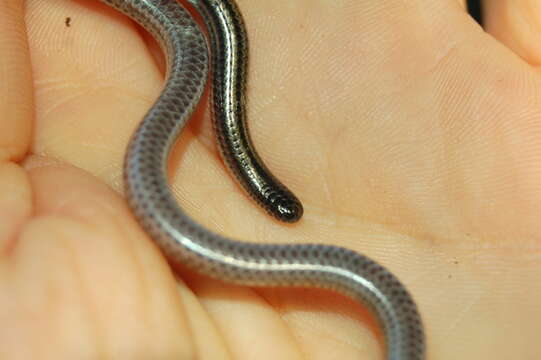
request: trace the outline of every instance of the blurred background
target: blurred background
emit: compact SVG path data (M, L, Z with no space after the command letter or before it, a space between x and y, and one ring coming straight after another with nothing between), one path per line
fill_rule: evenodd
M481 1L483 0L468 0L468 8L470 13L476 20L476 21L482 25L482 8Z

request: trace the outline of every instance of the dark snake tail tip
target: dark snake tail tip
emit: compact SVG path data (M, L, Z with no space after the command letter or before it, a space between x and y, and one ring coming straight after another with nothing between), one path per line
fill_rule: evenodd
M279 220L283 222L290 223L294 223L300 220L303 215L304 210L302 204L298 200L294 199L295 200L288 200L282 201L275 203L273 207L269 209L273 216Z

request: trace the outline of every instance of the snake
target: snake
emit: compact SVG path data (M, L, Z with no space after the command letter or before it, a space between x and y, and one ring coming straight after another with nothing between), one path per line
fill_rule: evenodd
M137 127L128 144L124 162L124 192L135 219L171 262L179 263L201 274L229 283L254 287L281 287L322 288L349 296L369 310L377 321L382 333L385 358L391 360L420 360L425 358L425 338L423 324L416 304L407 289L394 274L370 258L345 248L324 244L267 244L235 240L209 230L190 217L177 201L168 183L167 168L170 151L201 100L208 80L211 88L211 116L221 157L240 186L268 213L279 221L296 222L303 214L303 208L297 197L273 175L257 153L248 131L246 115L247 99L248 39L245 23L235 0L188 0L184 4L174 0L98 0L130 17L153 36L163 51L166 63L165 81L161 93ZM199 25L193 14L200 17L203 24Z

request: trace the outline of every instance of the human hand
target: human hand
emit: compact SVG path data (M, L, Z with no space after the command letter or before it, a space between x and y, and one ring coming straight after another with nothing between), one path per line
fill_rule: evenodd
M537 36L516 14L541 15L541 9L527 8L534 2L502 0L486 4L488 30L508 47L481 31L455 0L239 1L250 32L251 57L249 122L256 146L270 168L298 195L305 205L305 218L296 226L279 225L252 204L228 176L216 152L204 103L176 148L170 162L172 185L181 205L206 227L235 238L263 242L320 242L346 246L385 265L403 281L417 301L426 327L429 359L534 359L541 351L536 339L541 308L539 220L540 116ZM250 289L221 284L179 268L176 278L150 239L138 228L121 196L121 163L128 138L161 89L163 73L155 44L126 18L94 0L27 0L28 44L23 29L23 1L6 0L0 12L0 149L0 200L2 252L0 279L0 316L4 325L0 335L0 359L160 358L241 359L378 359L383 355L371 322L358 304L325 291ZM32 56L33 81L28 56Z

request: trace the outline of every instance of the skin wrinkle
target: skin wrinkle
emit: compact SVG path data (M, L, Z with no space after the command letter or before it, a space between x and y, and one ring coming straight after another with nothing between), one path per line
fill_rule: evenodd
M73 240L72 238L66 238L70 228L74 226L81 228L80 224L72 221L64 216L54 215L42 215L36 217L29 222L21 234L20 238L21 242L18 246L18 248L28 249L31 241L41 240L32 236L33 233L39 233L43 231L47 237L55 240L55 249L61 249L62 252L71 255L63 257L68 260L59 266L70 269L69 274L70 280L76 279L82 279L80 268L77 259L73 256L75 252L73 248L70 244ZM80 312L80 315L87 319L85 329L86 338L91 340L92 344L93 353L99 353L104 350L103 344L100 344L95 322L88 320L96 317L88 315L95 309L92 308L90 298L83 294L88 294L88 290L83 281L71 281L71 286L75 286L78 290L69 292L72 294L77 294L77 302L74 304L76 308L84 308L86 312ZM58 340L65 338L64 328L57 328L63 336L58 338ZM53 327L59 327L59 320L51 322ZM13 254L16 262L20 254ZM53 226L58 224L69 225L64 227ZM44 285L49 288L52 284L48 282ZM51 309L48 309L49 312L43 313L49 315ZM68 352L72 349L64 349ZM45 300L37 300L41 302ZM87 228L87 225L82 226Z
M283 317L284 313L283 308L279 307L273 306L272 302L268 300L268 295L265 295L265 290L256 288L251 291L257 295L260 300L261 300L267 305L268 309L274 309L278 313L277 316L280 320L280 322L283 326L286 332L290 334L296 351L299 355L299 359L307 359L306 354L302 347L299 343L294 332L286 326L286 322Z
M189 297L188 301L197 307L197 311L187 312L187 318L190 324L190 328L193 330L198 326L196 325L193 317L195 314L199 314L205 318L208 327L210 327L214 330L212 332L220 338L220 347L223 349L222 358L227 359L233 359L231 355L231 350L225 342L225 339L214 319L206 313L204 313L204 306L201 301L197 300L194 290L190 284L191 282L191 274L187 274L182 278L176 274L176 278L179 285L179 291L184 302L184 297ZM208 356L202 357L204 353L208 354L208 347L205 346L209 336L205 331L204 340L202 340L202 334L195 334L195 338L194 342L196 346L197 359L209 359L213 360L216 355L212 353ZM178 269L181 274L183 269ZM202 350L204 347L205 351Z
M231 347L227 344L226 337L224 333L220 328L215 319L211 316L208 317L208 318L215 330L220 336L222 340L224 351L227 355L229 359L233 359L232 351Z
M56 94L49 97L54 100L50 107L43 109L43 117L53 116L55 112L60 112L65 108L70 108L73 103L89 98L95 98L97 94L108 92L112 94L122 94L122 97L128 97L134 101L137 101L148 106L155 100L147 94L139 91L134 88L128 88L124 85L118 85L114 83L108 85L102 82L88 81L79 81L67 85L55 87L43 87L45 84L37 84L40 88L40 96L48 96L48 93ZM66 93L61 97L55 93ZM50 84L52 80L48 80L46 83ZM60 84L62 80L57 81ZM73 124L77 124L74 120ZM88 84L92 85L89 88ZM81 83L85 85L80 86ZM63 90L70 90L68 91L61 91Z
M79 294L80 305L89 311L87 314L88 318L97 319L96 304L93 303L91 293L86 285L82 275L81 267L77 265L81 262L77 260L77 253L70 245L71 241L62 241L65 245L64 247L69 254L68 258L71 259L69 268L72 270L76 278L82 279L76 283L79 289L76 293ZM99 334L103 334L104 327L100 322L95 320L87 322L94 326L92 326L91 331L93 337L99 341L92 344L98 358L102 358L105 357L107 352L106 339L98 336Z
M200 286L194 285L192 279L195 278L197 279L201 277L196 274L189 277L189 281L188 286L199 296L203 299L202 303L202 307L206 308L211 322L216 331L224 341L228 356L233 359L233 354L238 353L238 351L236 351L227 345L227 339L231 337L227 334L231 327L225 327L220 325L222 321L219 315L213 317L212 315L216 310L216 306L213 302L213 300L218 300L218 307L220 307L222 301L228 303L230 301L226 299L222 299L221 294L223 291L223 285L221 284L216 285L217 283L211 280L210 283L216 286L211 286L209 291L209 286L203 286L202 290ZM236 296L243 299L240 301L245 301L246 293L253 295L258 295L257 298L261 301L261 296L253 289L240 289L240 296L238 291L234 291L234 296ZM227 313L231 311L228 307L224 312ZM250 301L250 306L252 306L252 301ZM256 304L260 306L260 303ZM218 291L215 290L217 287Z
M365 350L363 346L351 340L349 342L346 338L342 338L337 336L333 333L329 331L325 331L325 329L321 329L318 325L318 322L309 322L309 319L304 319L301 324L308 327L312 332L317 333L323 338L327 340L331 340L339 344L346 345L357 350L361 352ZM368 337L374 337L373 333L369 331L366 331ZM307 357L304 358L308 359Z
M144 271L143 271L140 257L135 255L138 253L135 248L128 246L124 246L128 250L122 255L133 260L134 265L131 270L135 273L140 275L133 277L137 278L141 289L139 292L143 295L139 299L140 305L142 309L148 309L145 311L141 311L144 315L148 314L151 307L149 305L149 294L151 294L151 288L149 285L147 277ZM113 220L114 232L117 232L122 235L118 238L125 239L130 239L131 237L121 224L119 224L119 220L114 216L110 216ZM150 322L147 316L143 316L140 320L141 323L147 324ZM112 343L109 347L113 348ZM147 326L148 328L152 328L152 326Z
M364 356L375 353L380 354L381 339L377 339L377 335L372 329L368 329L364 325L360 330L358 326L350 326L351 318L349 322L340 317L336 318L334 314L328 317L331 321L342 324L342 332L347 325L347 328L355 329L356 336L349 336L345 335L346 331L342 337L337 336L343 332L334 333L331 326L325 326L320 319L325 319L328 314L324 313L320 314L319 311L314 314L306 315L293 313L284 316L286 322L290 324L296 334L297 341L303 341L303 335L310 333L321 339L322 342L328 343L332 343L329 351L319 354L309 348L309 341L303 348L306 359L311 359L315 357L320 358L318 355L322 355L321 358L330 358L333 349L335 355L331 358L339 358L336 356L347 354L345 353L354 354L355 359L359 358L360 354ZM337 347L336 344L345 345Z

